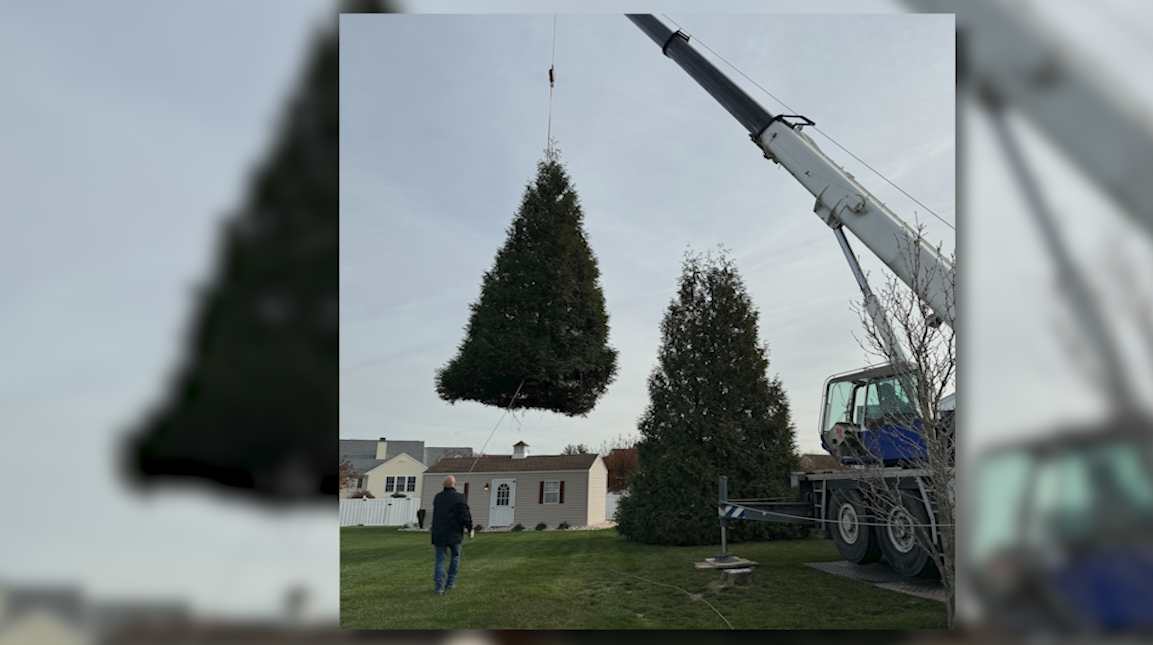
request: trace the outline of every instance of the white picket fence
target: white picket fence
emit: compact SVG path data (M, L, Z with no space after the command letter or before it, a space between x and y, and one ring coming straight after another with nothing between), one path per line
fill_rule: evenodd
M380 499L346 499L340 500L340 526L400 526L410 523L417 524L417 512L420 507L420 498L392 498Z
M613 520L617 509L619 501L623 495L616 493L606 493L605 520Z

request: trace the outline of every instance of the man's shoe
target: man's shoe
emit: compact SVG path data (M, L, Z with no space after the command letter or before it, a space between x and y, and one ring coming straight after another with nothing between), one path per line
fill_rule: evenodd
M436 590L435 593L437 596L441 596L444 595L444 590Z

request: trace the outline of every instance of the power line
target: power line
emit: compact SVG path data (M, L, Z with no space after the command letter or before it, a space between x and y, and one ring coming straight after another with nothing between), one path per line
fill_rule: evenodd
M812 124L811 128L818 132L836 146L856 160L911 200L919 205L955 232L955 226L937 214L930 208L911 195L876 169L846 148L818 127ZM718 53L697 37L697 42L719 59L763 92L781 105L789 112L798 113L783 101L774 95ZM665 14L660 14L676 26L678 30L683 31L679 25Z
M633 577L651 584L668 587L679 590L689 595L690 599L700 600L710 607L720 617L726 622L730 629L735 630L731 623L714 606L698 594L693 594L682 588L672 585L653 581L631 574L604 567L597 567L604 570L627 576Z

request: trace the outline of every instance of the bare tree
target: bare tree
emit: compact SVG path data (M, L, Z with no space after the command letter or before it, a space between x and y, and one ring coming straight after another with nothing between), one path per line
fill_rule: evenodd
M354 487L359 476L352 464L347 458L341 458L339 465L339 489L343 490Z
M892 377L867 386L858 405L865 425L873 434L858 443L859 465L852 470L857 476L867 513L875 527L877 541L889 561L916 556L916 547L923 550L940 576L947 595L946 606L949 626L953 627L955 610L955 470L955 408L952 393L956 386L956 335L953 320L942 320L927 304L927 291L944 268L923 265L915 249L923 242L924 226L917 224L915 240L900 253L913 278L909 285L889 276L880 292L873 294L888 320L888 329L868 312L867 302L857 307L866 333L858 341L866 353L894 366ZM955 268L943 280L948 311L955 311ZM881 456L885 441L894 448L889 455ZM949 255L949 265L955 267L955 255Z
M568 455L589 454L590 452L589 448L584 444L567 444L561 452L562 455Z

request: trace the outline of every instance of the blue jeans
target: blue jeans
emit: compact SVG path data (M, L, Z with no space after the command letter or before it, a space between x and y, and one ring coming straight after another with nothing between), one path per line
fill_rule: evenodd
M434 578L435 589L438 593L444 591L446 587L453 587L459 569L459 565L462 548L462 542L447 546L435 545L436 555ZM445 562L447 553L451 551L452 555L447 571L447 581L446 579Z

